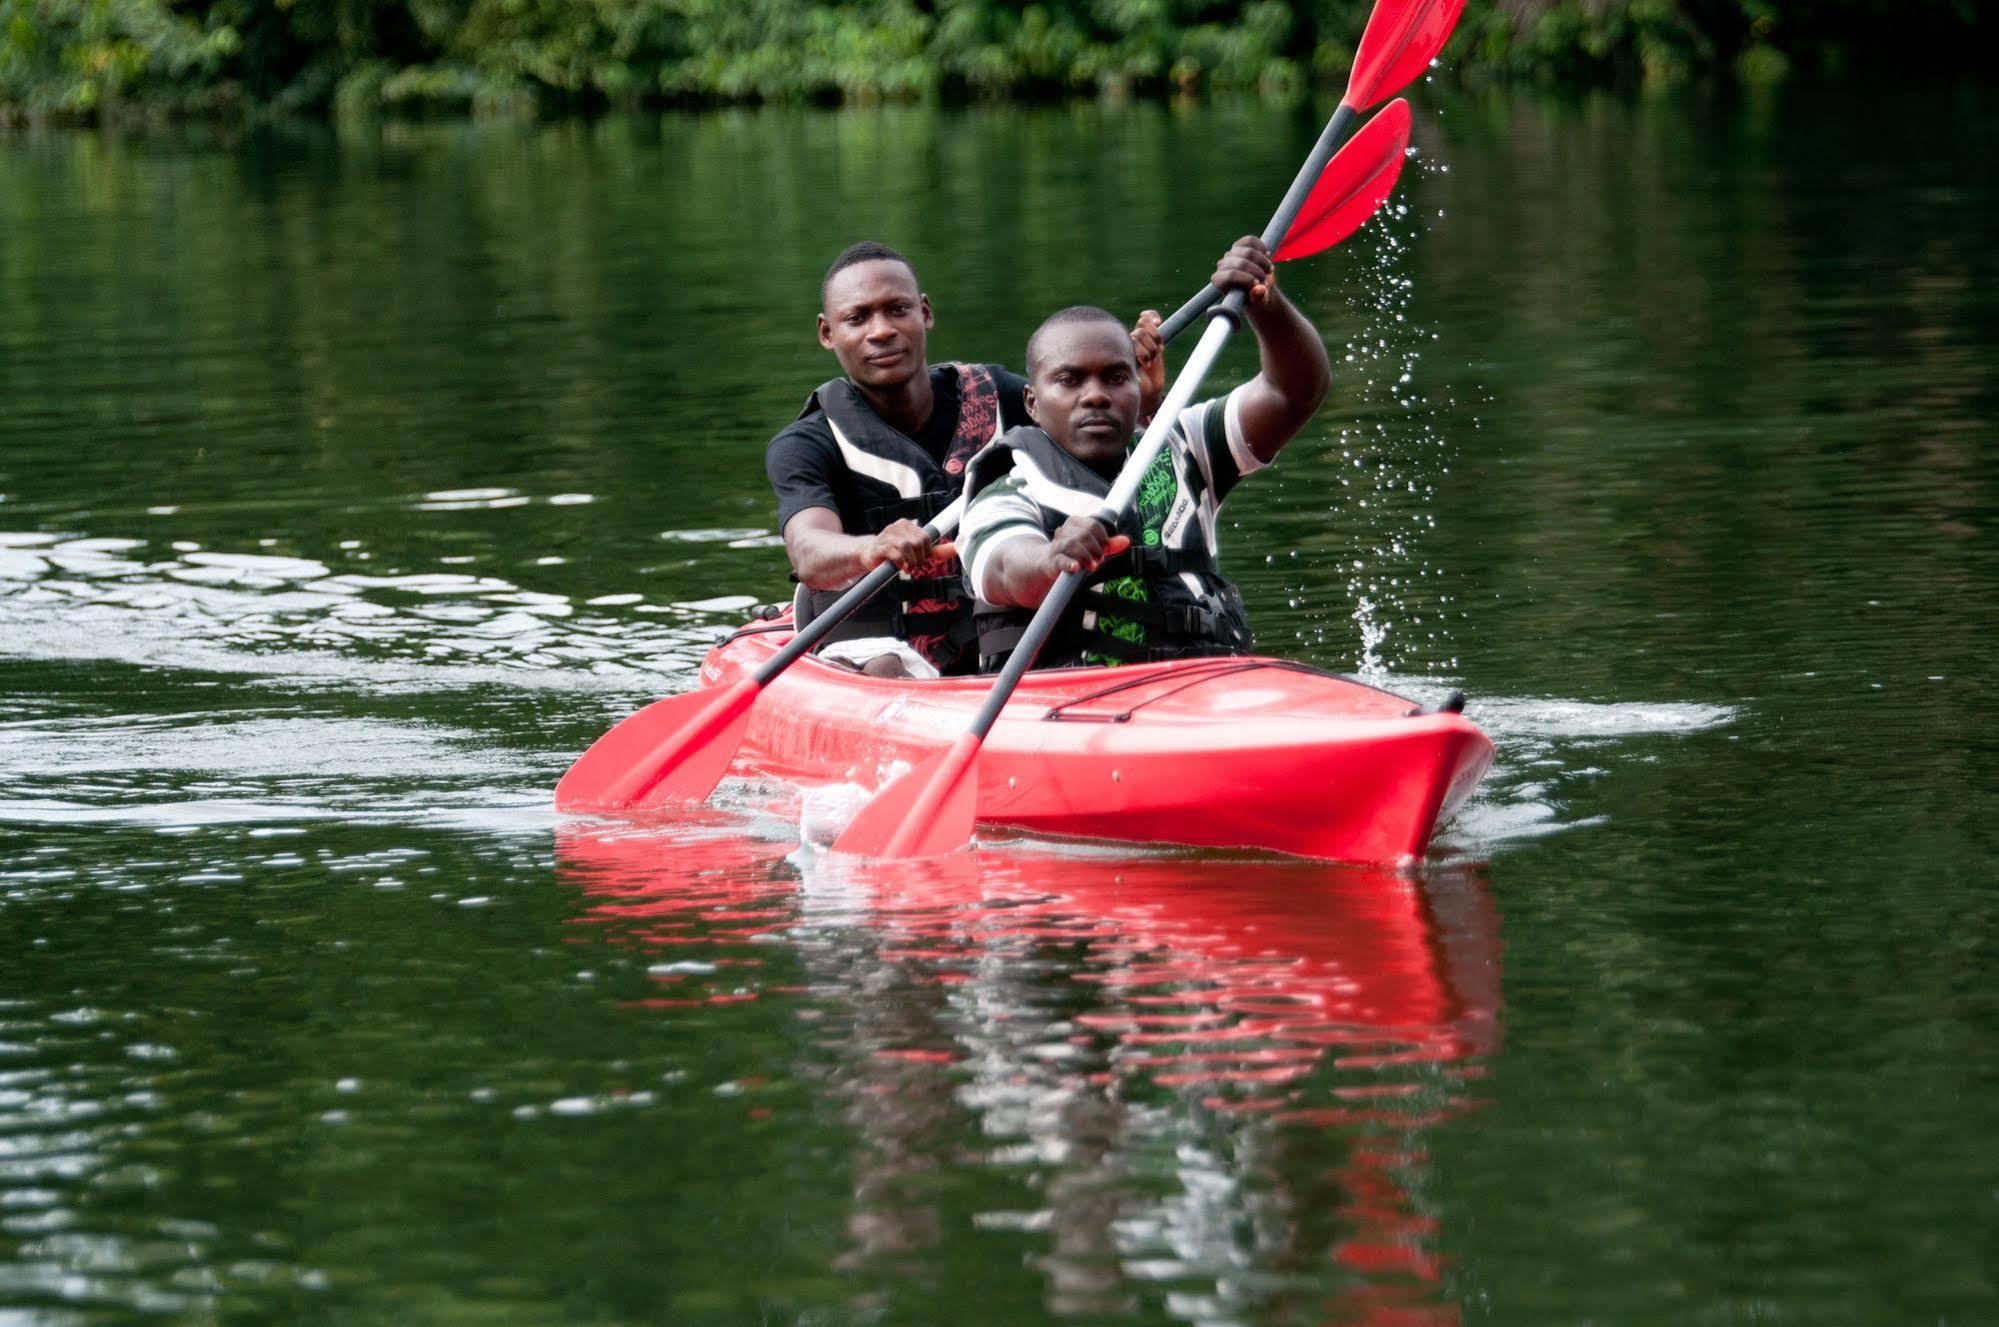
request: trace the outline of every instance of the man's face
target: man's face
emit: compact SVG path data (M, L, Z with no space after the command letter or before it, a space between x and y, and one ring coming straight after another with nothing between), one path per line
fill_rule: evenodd
M817 324L820 344L835 354L845 375L858 385L879 390L898 388L926 370L927 334L932 325L932 310L909 268L900 262L881 260L854 264L837 273L825 288L823 309Z
M1141 399L1141 387L1130 337L1120 325L1094 321L1047 328L1040 339L1038 361L1025 399L1031 417L1067 452L1086 463L1101 466L1121 456L1136 429Z

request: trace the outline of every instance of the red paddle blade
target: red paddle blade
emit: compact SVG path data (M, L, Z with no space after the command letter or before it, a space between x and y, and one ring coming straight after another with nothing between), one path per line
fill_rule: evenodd
M1336 154L1314 186L1273 256L1279 262L1308 257L1343 241L1368 220L1392 192L1405 163L1412 122L1409 103L1399 98L1377 115Z
M1378 0L1358 49L1345 100L1357 111L1364 111L1408 85L1435 59L1451 36L1464 7L1464 0Z
M727 770L739 748L759 686L747 677L725 688L705 688L660 700L633 714L609 730L578 759L557 785L554 801L559 812L619 811L669 802L700 802L713 790Z
M979 735L967 732L945 751L917 765L882 789L832 844L835 851L876 858L901 859L944 855L966 845L972 836L977 806L977 756L981 742Z

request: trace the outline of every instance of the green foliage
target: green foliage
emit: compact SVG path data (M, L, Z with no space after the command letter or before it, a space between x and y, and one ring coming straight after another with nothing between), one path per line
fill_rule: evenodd
M0 0L0 118L96 118L132 110L198 111L242 104L266 112L522 111L696 100L896 100L1242 89L1282 98L1341 82L1372 8L1371 0L642 0ZM1449 58L1461 76L1581 84L1670 82L1713 72L1760 84L1781 78L1795 63L1851 73L1859 63L1964 61L1996 25L1993 6L1970 0L1828 0L1808 8L1767 0L1472 0Z
M225 22L186 18L155 0L0 0L0 115L87 117L107 113L136 100L143 102L171 89L213 88L222 63L239 48L238 34Z
M678 46L661 61L654 85L668 96L766 100L839 97L854 100L920 97L935 89L938 76L925 51L935 19L904 0L872 0L844 6L799 3L795 0L667 0L678 21Z
M1703 58L1699 31L1687 21L1679 0L1632 0L1611 6L1598 0L1552 0L1531 6L1496 7L1483 12L1472 25L1470 48L1481 65L1491 71L1552 82L1583 84L1642 81L1670 81L1686 76Z

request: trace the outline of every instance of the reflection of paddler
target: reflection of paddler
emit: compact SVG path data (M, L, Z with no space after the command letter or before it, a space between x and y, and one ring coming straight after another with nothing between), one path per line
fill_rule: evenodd
M1337 1212L1331 1275L1360 1322L1433 1299L1438 1262L1412 1194L1426 1163L1415 1132L1462 1108L1460 1078L1496 1044L1497 916L1475 871L1439 872L1423 883L1385 872L1283 863L992 854L970 877L918 878L890 867L850 866L853 879L872 882L875 926L959 992L955 1009L978 1011L957 1030L974 1078L963 1094L979 1110L982 1134L1047 1162L1048 1300L1070 1312L1119 1310L1137 1283L1105 1271L1157 1256L1230 1278L1251 1252L1235 1247L1149 1249L1109 1236L1103 1214L1117 1211L1119 1228L1212 1232L1218 1241L1260 1226L1251 1205L1269 1198L1285 1208ZM1346 1158L1330 1173L1292 1153L1329 1131L1342 1140ZM1322 1256L1305 1247L1261 1246L1252 1252L1264 1266ZM1160 1193L1155 1170L1170 1156L1181 1183ZM1162 1111L1157 1088L1206 1108ZM1285 1245L1298 1235L1279 1222L1265 1236ZM1252 1195L1273 1183L1289 1195Z
M576 880L638 926L657 929L677 909L709 928L746 913L765 931L793 932L811 909L779 897L785 886L837 903L797 947L798 960L839 1013L797 1071L836 1083L857 1136L848 1266L893 1266L902 1255L951 1239L936 1177L964 1164L968 1137L1034 1171L1048 1303L1068 1313L1111 1312L1146 1291L1127 1266L1158 1255L1130 1232L1171 1228L1259 1242L1178 1250L1191 1275L1233 1276L1246 1260L1291 1271L1331 1253L1326 1289L1363 1320L1376 1309L1433 1306L1437 1264L1430 1227L1411 1197L1425 1166L1419 1131L1463 1106L1461 1081L1497 1043L1498 946L1493 902L1475 868L1436 870L1427 879L1302 863L997 852L927 863L924 874L811 855L775 863L781 845L745 842L735 870L720 839L691 854L635 838L593 846ZM1316 1248L1290 1247L1300 1233L1261 1224L1244 1204L1267 1199L1319 1213L1337 1235ZM1332 1171L1318 1159L1330 1134L1341 1153Z

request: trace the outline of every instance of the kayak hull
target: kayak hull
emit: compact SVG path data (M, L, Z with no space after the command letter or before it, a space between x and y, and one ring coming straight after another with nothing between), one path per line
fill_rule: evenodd
M978 755L978 822L1035 834L1274 851L1303 857L1402 865L1422 857L1436 825L1461 806L1493 759L1492 743L1460 713L1426 713L1406 698L1282 660L1248 657L1029 673L994 725ZM807 655L770 682L751 709L737 767L802 786L842 784L877 790L903 770L942 751L964 731L992 684L986 678L876 679ZM789 626L746 629L717 646L702 664L703 687L725 687L746 678L790 639Z

